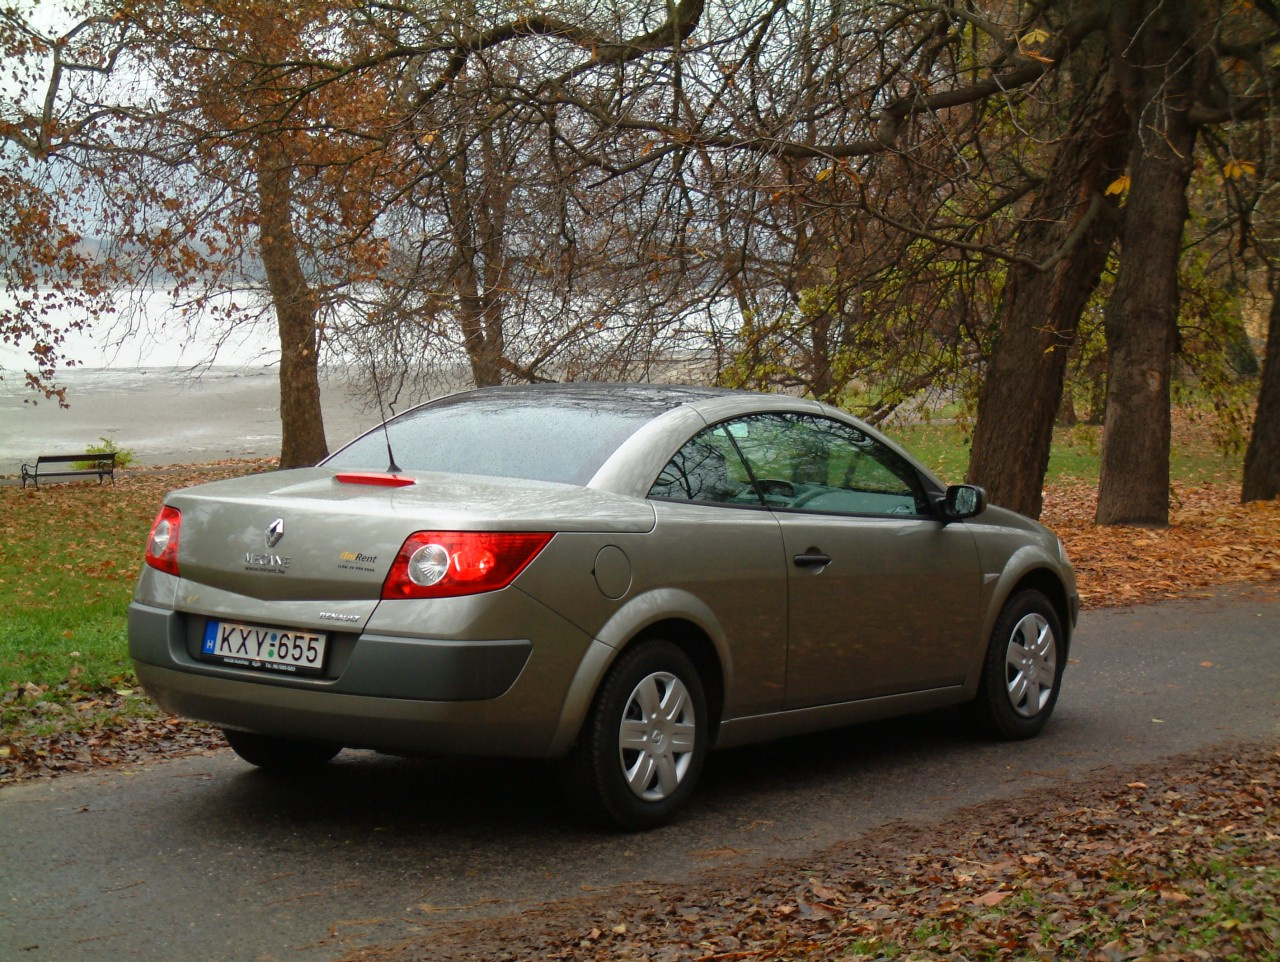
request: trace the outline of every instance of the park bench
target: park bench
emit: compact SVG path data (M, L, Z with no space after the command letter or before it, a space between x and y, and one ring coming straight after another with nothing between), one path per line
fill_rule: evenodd
M106 453L86 453L66 455L44 455L37 457L35 465L24 463L21 468L22 480L22 487L26 487L28 480L32 481L37 488L41 478L97 477L100 485L105 477L111 477L113 485L116 459L116 452Z

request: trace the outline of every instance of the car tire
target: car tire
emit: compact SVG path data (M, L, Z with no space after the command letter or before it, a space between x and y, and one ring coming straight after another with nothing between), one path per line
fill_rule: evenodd
M1039 734L1051 716L1057 700L1066 659L1065 639L1057 611L1047 597L1039 591L1028 589L1013 595L1006 603L995 624L985 657L979 689L973 705L978 722L990 735L1009 740L1025 739Z
M706 753L709 731L705 693L700 676L690 658L678 646L651 638L625 650L606 675L595 697L578 742L568 759L567 784L571 802L581 814L598 823L633 830L653 828L670 821L687 802L698 780Z
M333 744L302 741L233 730L224 730L223 734L231 748L241 759L267 771L297 771L321 766L338 754L342 746Z

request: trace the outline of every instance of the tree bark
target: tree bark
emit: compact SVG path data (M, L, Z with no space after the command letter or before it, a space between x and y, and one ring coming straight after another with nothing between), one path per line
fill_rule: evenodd
M1202 80L1194 42L1199 6L1194 0L1136 0L1116 7L1114 61L1136 130L1130 165L1131 179L1121 243L1121 260L1116 286L1104 316L1109 355L1104 439L1096 523L1164 526L1169 522L1170 388L1179 303L1178 268L1183 230L1188 214L1186 191L1193 168L1192 152L1197 132L1187 115Z
M483 184L473 184L468 176L469 156L467 143L460 141L446 176L448 216L456 253L452 276L459 322L474 384L478 387L502 384L505 361L505 324L507 293L510 288L505 209L511 198L510 183L494 132L486 129L478 139Z
M1065 138L1060 143L1044 185L1019 231L1018 252L1045 262L1066 244L1074 245L1053 267L1042 271L1020 263L1010 268L999 309L999 331L980 394L967 480L985 486L991 501L1032 517L1039 517L1055 419L1061 401L1067 361L1083 309L1096 286L1117 232L1113 211L1101 208L1104 189L1121 174L1128 151L1129 129L1124 101L1113 83L1104 77L1093 89L1085 88Z
M298 253L298 242L292 226L292 168L284 148L267 137L259 144L256 153L259 208L259 242L262 261L277 318L281 349L280 382L280 409L282 428L281 469L313 465L328 455L320 398L318 337L315 322L317 301L302 269Z
M1269 286L1272 297L1265 357L1262 372L1261 385L1255 418L1246 454L1241 498L1242 502L1275 499L1280 492L1280 265L1272 264L1269 271Z

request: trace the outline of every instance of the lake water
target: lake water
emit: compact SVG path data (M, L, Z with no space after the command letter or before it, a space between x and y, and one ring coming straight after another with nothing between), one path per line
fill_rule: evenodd
M229 458L268 457L280 454L279 383L275 367L212 367L195 377L184 368L78 368L67 371L60 382L67 387L68 408L60 408L55 401L40 400L10 371L0 383L0 474L16 474L21 463L42 454L77 453L105 438L134 453L137 463L144 465L205 462ZM342 371L328 371L322 383L322 402L327 440L333 450L379 421L376 411Z
M80 365L60 371L55 380L67 390L68 409L27 389L22 372L30 365L24 349L0 343L0 474L12 474L40 454L77 453L105 438L134 453L138 464L151 465L279 455L280 445L278 346L272 324L246 324L227 335L213 328L188 330L166 293L156 291L120 296L121 307L129 298L144 309L132 313L135 330L125 331L122 324L69 335L62 352ZM343 368L325 371L321 398L327 438L332 450L378 422L376 411ZM68 321L53 313L54 323Z

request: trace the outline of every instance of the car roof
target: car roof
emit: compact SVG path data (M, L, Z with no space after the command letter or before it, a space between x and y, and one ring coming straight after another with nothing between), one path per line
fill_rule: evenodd
M589 403L596 407L634 410L636 406L652 407L656 413L686 404L713 398L738 396L743 397L759 396L751 392L726 388L673 384L589 382L545 382L533 384L505 385L478 388L449 395L426 403L455 402L473 398L501 395L514 401L527 400L541 404L558 403L569 405Z

